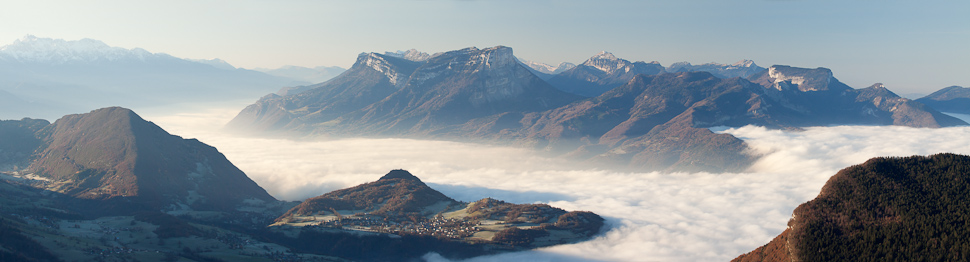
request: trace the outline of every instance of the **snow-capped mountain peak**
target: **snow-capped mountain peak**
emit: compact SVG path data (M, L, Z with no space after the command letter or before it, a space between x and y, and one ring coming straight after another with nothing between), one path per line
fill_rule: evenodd
M521 63L539 72L547 74L557 74L563 71L571 69L575 67L576 65L572 63L564 62L559 63L556 67L548 64L528 60L518 59Z
M732 64L732 66L739 67L749 67L758 66L753 62L755 61L745 59Z
M601 51L601 52L591 58L592 59L597 59L614 60L618 60L618 58L611 53L606 51Z
M128 49L110 46L101 41L87 38L79 40L68 41L63 39L41 38L32 35L28 35L0 48L0 59L13 60L24 62L62 64L69 63L107 61L128 60L132 59L141 61L154 56L168 56L163 54L154 54L140 48Z
M401 58L412 61L419 62L426 61L433 56L425 52L421 52L415 49L410 49L406 51L386 52L385 51L385 55Z
M619 59L611 53L603 51L598 54L592 57L582 64L583 65L596 68L597 69L611 75L623 68L630 66L632 64L628 61L623 59Z

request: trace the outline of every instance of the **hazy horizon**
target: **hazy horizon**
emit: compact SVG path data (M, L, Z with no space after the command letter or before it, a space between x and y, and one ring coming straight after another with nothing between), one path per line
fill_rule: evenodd
M429 1L265 1L261 0L144 2L113 0L90 2L56 0L52 1L12 1L0 9L0 48L28 35L72 41L88 38L126 49L140 48L185 59L221 59L238 68L273 69L288 65L308 67L331 66L350 68L360 53L416 49L430 54L472 47L509 46L517 58L554 65L564 62L580 63L604 50L630 61L656 61L665 67L677 62L730 64L747 58L763 68L778 64L806 68L828 67L838 80L857 90L879 82L900 96L924 95L952 85L970 87L969 24L966 17L970 1L950 0L927 2L908 1L760 0L722 1L441 0ZM9 114L52 114L118 102L172 134L213 146L261 187L279 200L297 201L378 179L392 169L406 169L436 190L463 202L489 197L514 203L542 203L563 209L591 211L605 218L608 227L589 241L473 258L463 261L726 261L764 245L785 229L795 207L816 197L824 184L840 170L875 157L928 155L946 152L970 155L970 127L920 128L901 126L826 126L781 131L753 125L715 130L742 139L758 160L743 172L638 172L548 156L527 148L459 142L395 138L291 139L240 136L226 133L222 127L247 106L283 87L228 74L214 82L233 79L256 87L228 82L223 90L181 74L164 75L155 67L134 73L111 69L102 75L78 71L79 77L58 82L59 71L32 76L23 64L3 63L9 71L0 87ZM844 108L861 109L879 119L897 108L872 110L869 104L886 107L887 95L848 97L844 91L841 100L858 102ZM749 115L774 105L810 112L781 102L749 100ZM219 70L193 63L189 73L202 74L207 70L253 74L257 80L265 74L243 70ZM279 113L308 112L315 106L292 108L266 103ZM763 119L785 121L800 114L788 113ZM430 262L449 261L431 252L422 258ZM970 115L948 114L969 122ZM692 122L671 122L686 129ZM91 82L70 82L87 76Z
M824 67L832 69L836 77L854 88L863 88L879 81L900 94L928 93L950 85L969 86L970 52L965 51L964 43L970 42L970 29L963 18L970 5L967 1L935 1L931 3L904 1L776 1L768 0L683 2L677 1L304 1L271 2L251 1L180 1L152 4L112 0L95 4L66 1L27 1L8 3L0 13L5 29L0 34L0 45L6 45L26 35L71 40L93 38L114 46L143 49L189 59L222 59L241 68L277 68L284 65L349 67L359 53L417 49L431 54L474 46L482 48L500 45L514 47L517 57L554 65L563 62L580 63L603 50L632 61L658 61L665 66L683 61L699 64L714 62L730 64L748 58L765 67L778 64L809 68Z

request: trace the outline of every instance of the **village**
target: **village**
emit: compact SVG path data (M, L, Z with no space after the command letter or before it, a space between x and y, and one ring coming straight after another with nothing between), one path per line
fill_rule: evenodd
M410 221L396 222L365 215L361 216L341 217L320 222L314 226L329 228L337 228L402 235L418 235L431 236L440 238L459 239L469 237L482 230L481 223L470 221L465 218L446 218L439 216L426 220L415 222Z

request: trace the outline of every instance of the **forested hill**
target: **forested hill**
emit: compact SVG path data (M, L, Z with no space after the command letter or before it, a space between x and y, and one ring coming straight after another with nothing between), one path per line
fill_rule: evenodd
M871 159L863 164L843 169L828 181L817 198L796 208L787 230L768 244L733 260L735 261L970 261L970 185L970 157L952 154L938 154L926 157L921 156Z

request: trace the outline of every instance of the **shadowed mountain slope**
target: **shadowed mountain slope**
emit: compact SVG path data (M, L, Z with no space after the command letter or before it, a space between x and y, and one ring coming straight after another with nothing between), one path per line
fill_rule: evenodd
M915 100L939 111L966 114L970 114L970 88L968 88L957 86L950 86L937 91L922 98Z
M214 148L194 139L185 139L170 134L126 108L113 107L95 110L89 113L66 116L38 131L35 135L42 141L26 171L48 179L48 189L81 199L122 200L151 208L173 210L189 209L196 210L230 210L246 198L272 202L276 200L232 164Z
M676 74L638 75L626 84L602 95L543 112L520 115L508 114L467 124L463 130L474 135L517 140L555 150L572 150L579 146L579 150L572 153L632 166L640 169L715 170L721 168L736 170L745 166L751 158L742 153L746 147L742 141L729 135L712 133L707 127L726 125L737 126L752 124L780 126L779 122L796 114L780 106L771 106L771 99L765 99L764 88L741 79L719 79L706 72L686 72ZM712 165L689 167L690 163L699 164L706 161Z

